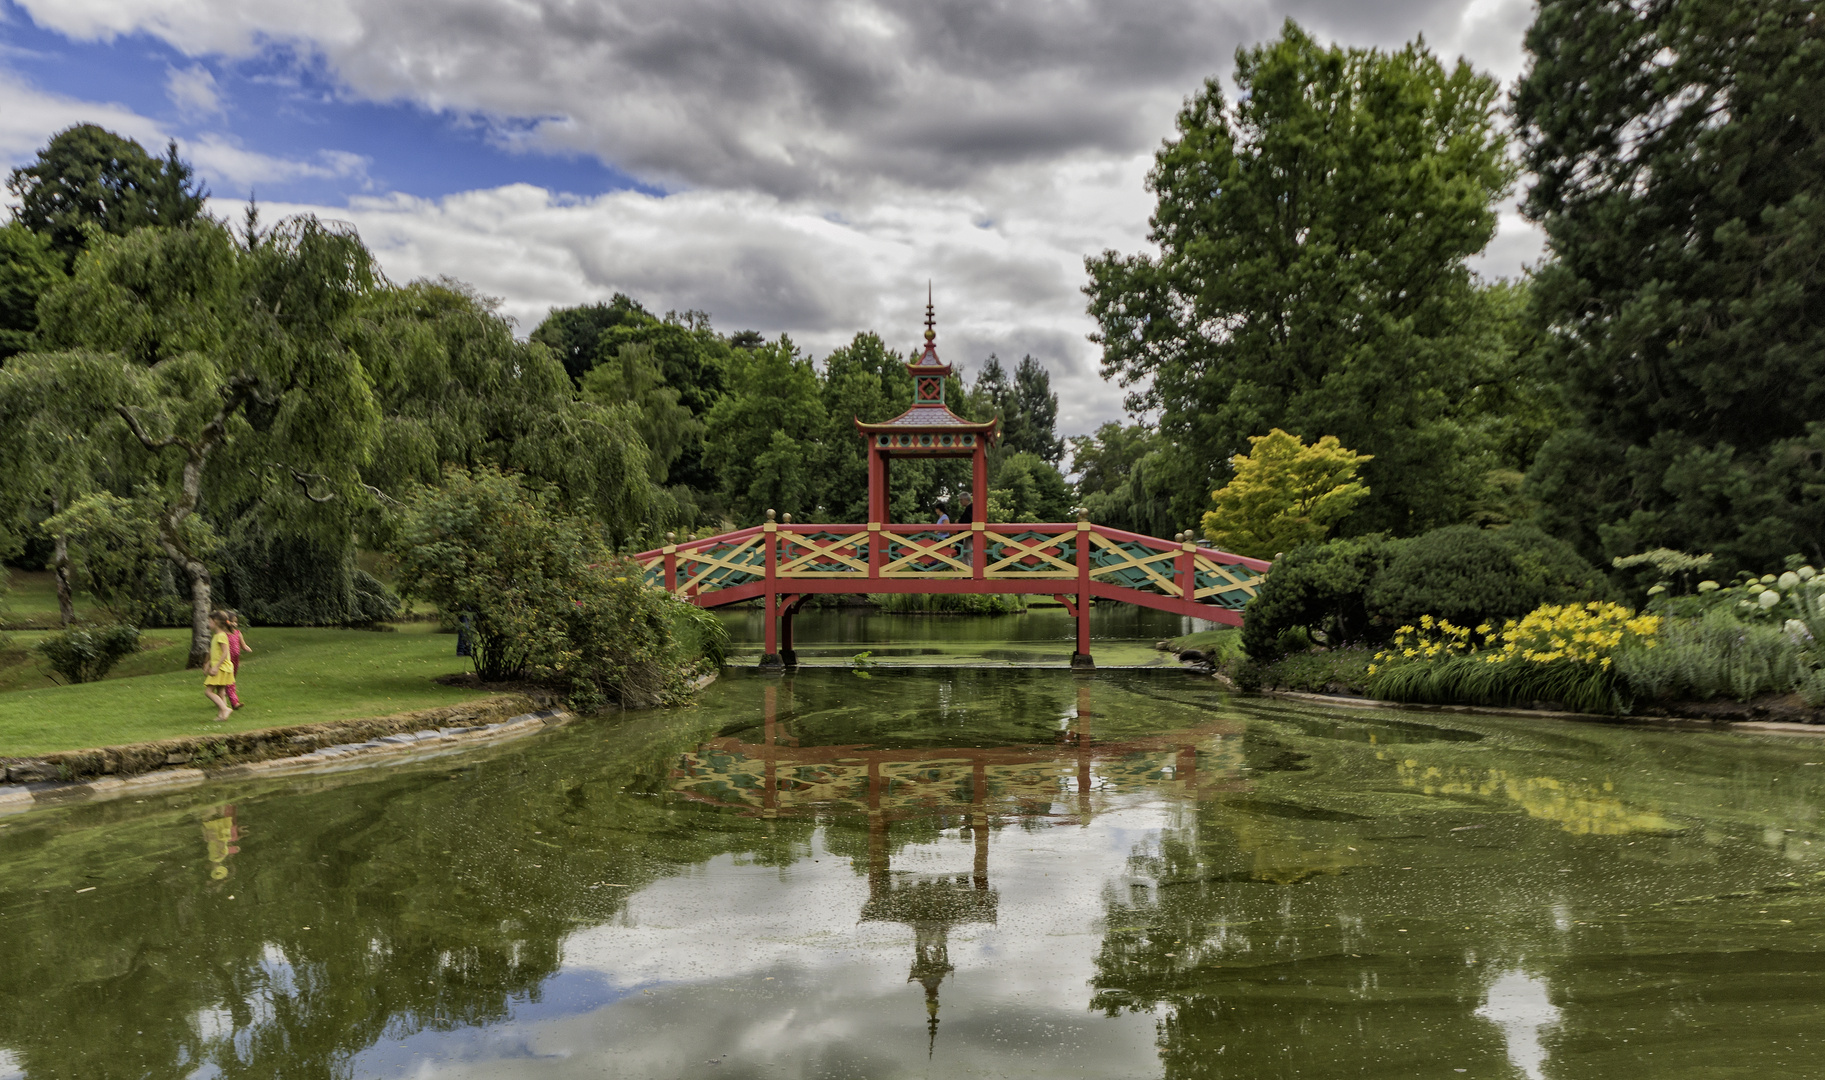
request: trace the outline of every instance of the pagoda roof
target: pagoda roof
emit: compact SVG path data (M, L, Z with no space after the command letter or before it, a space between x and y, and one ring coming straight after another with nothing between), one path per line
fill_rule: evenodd
M855 419L856 428L864 433L895 432L924 429L973 432L993 436L998 425L997 419L980 422L971 421L958 416L944 404L915 404L900 415L884 422L870 423Z

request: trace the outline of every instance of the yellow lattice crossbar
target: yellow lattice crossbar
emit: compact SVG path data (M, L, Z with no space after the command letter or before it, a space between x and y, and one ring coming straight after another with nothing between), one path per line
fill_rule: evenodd
M1119 557L1120 561L1094 566L1091 571L1091 578L1112 576L1131 569L1139 570L1156 585L1161 593L1168 596L1180 596L1182 591L1173 574L1173 561L1180 551L1168 550L1137 557L1124 546L1091 531L1088 535L1096 546ZM1163 562L1166 568L1164 574L1154 564Z
M1194 568L1197 572L1213 574L1223 579L1228 583L1196 589L1195 599L1202 600L1208 596L1240 590L1252 598L1256 593L1256 587L1264 580L1265 574L1240 567L1218 563L1200 554L1194 557Z
M961 552L947 553L941 549L948 547L959 548L970 543L971 533L964 533L929 541L906 535L896 535L893 541L907 549L907 553L882 566L881 576L950 577L971 575L970 567L959 558ZM935 570L914 566L921 559L936 560L951 569Z
M725 552L714 554L699 551L679 552L681 579L679 585L681 590L692 588L704 583L705 579L719 570L729 570L737 573L761 576L765 568L752 562L740 561L741 557L755 551L763 542L766 534L756 534L745 539ZM692 573L687 579L682 576L687 558L692 565Z
M985 577L1054 578L1074 578L1078 574L1074 564L1045 549L1055 547L1074 534L1044 537L1029 541L990 531L985 534L987 544L1005 544L1003 557L988 564L985 569ZM1017 564L1029 557L1040 559L1042 566L1030 569Z
M867 557L840 553L839 548L853 548L859 544L865 544L869 534L864 531L840 536L827 541L800 534L786 534L793 546L804 549L803 553L781 562L776 571L779 577L807 577L846 576L852 572L866 574L868 570ZM827 565L819 566L820 561L839 564L848 570L837 570Z

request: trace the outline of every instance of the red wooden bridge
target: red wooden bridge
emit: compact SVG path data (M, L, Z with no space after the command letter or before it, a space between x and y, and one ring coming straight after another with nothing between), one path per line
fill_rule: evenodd
M971 422L955 415L944 402L944 378L952 369L938 359L929 303L924 352L907 368L915 380L915 402L907 412L882 424L855 423L869 445L869 522L865 524L796 524L770 510L763 525L679 543L670 535L665 546L637 556L650 581L707 608L764 600L766 611L763 667L794 666L792 617L808 598L820 594L956 593L1052 595L1078 620L1073 667L1091 667L1089 613L1094 600L1118 601L1232 625L1241 625L1241 611L1263 580L1270 563L1199 545L1188 532L1170 541L1105 527L1083 519L1065 523L990 523L979 519L988 504L986 450L997 436L997 421ZM888 514L892 460L910 457L970 457L973 464L972 511L956 524L892 524Z

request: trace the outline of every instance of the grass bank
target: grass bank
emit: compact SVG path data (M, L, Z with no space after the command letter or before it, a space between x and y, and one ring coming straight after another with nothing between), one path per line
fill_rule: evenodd
M453 636L435 634L430 623L407 623L396 632L303 628L251 628L247 638L257 651L247 656L237 682L245 706L226 723L214 724L212 708L201 693L201 672L184 670L188 635L183 631L147 631L149 648L123 662L106 681L72 686L50 686L32 655L16 650L41 635L12 633L15 648L0 665L0 756L21 757L57 751L371 717L455 704L488 694L479 687L446 686L434 681L437 676L469 671L469 660L455 656Z

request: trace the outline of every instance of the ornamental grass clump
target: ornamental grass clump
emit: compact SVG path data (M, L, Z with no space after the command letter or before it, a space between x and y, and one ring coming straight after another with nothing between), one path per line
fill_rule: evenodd
M1615 672L1616 657L1624 651L1656 649L1662 620L1656 615L1638 615L1622 605L1592 601L1581 605L1545 605L1517 620L1507 620L1499 631L1487 622L1470 628L1427 616L1397 630L1392 647L1378 654L1370 672L1370 694L1388 700L1440 704L1520 706L1548 701L1577 711L1626 713L1632 701L1627 685Z

